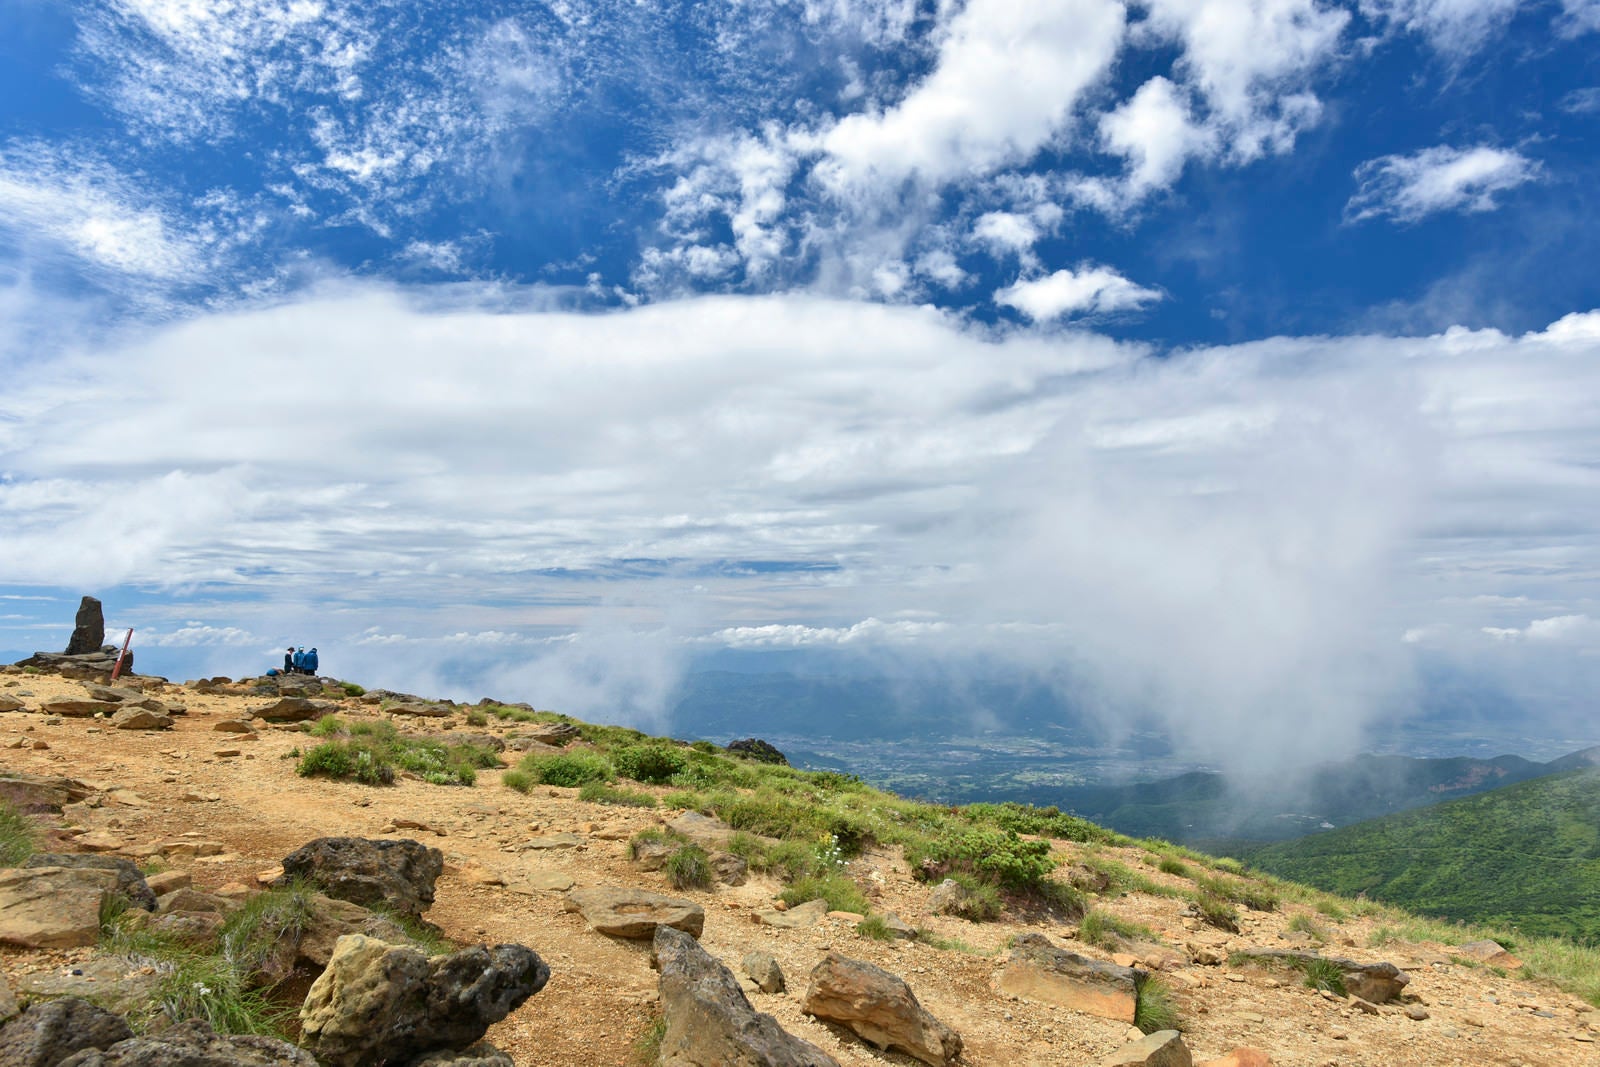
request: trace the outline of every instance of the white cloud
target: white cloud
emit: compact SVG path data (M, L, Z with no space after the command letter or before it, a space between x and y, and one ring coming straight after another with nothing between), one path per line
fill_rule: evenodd
M1159 291L1137 285L1111 269L1083 264L1077 270L1063 269L1041 278L1021 280L995 293L994 299L997 304L1016 308L1035 322L1047 321L1071 315L1095 315L1138 310L1163 298Z
M815 647L846 647L859 644L908 643L946 633L951 629L949 624L937 621L927 622L902 620L886 621L875 618L869 618L848 627L820 627L801 624L771 624L760 626L727 627L700 639L700 643L715 644L738 649L793 649Z
M139 645L167 648L188 648L204 646L231 646L244 647L261 645L262 639L248 631L234 626L213 626L201 621L190 621L186 625L171 631L152 630L147 628L138 630L136 634Z
M1135 199L1149 191L1167 188L1176 181L1189 157L1208 155L1214 148L1214 133L1195 124L1188 104L1177 87L1165 77L1157 76L1148 81L1127 101L1101 118L1099 127L1102 143L1108 152L1121 156L1128 161L1127 194Z
M1348 222L1386 216L1402 223L1415 222L1431 214L1450 210L1467 213L1490 211L1498 207L1497 195L1539 178L1540 165L1515 151L1479 146L1465 149L1437 146L1407 156L1391 155L1363 162L1354 173L1360 187L1345 207Z
M1046 4L1021 4L1005 0L971 0L947 24L934 70L891 109L848 116L819 137L827 159L818 171L826 187L839 196L854 198L858 190L915 178L934 185L981 176L1007 164L1025 162L1047 143L1066 132L1082 95L1104 76L1122 43L1125 9L1113 0L1067 0Z
M1029 217L1009 212L989 212L979 217L973 225L973 237L1002 254L1018 254L1027 252L1042 235L1039 229Z
M1175 69L1208 104L1208 122L1234 159L1247 162L1264 154L1289 151L1299 131L1319 120L1322 105L1308 89L1313 75L1333 58L1350 13L1311 0L1146 0L1148 18L1139 33L1181 42L1184 54Z
M1523 0L1361 0L1360 9L1369 18L1387 20L1406 30L1426 37L1435 49L1458 59L1474 53L1492 37L1503 31L1521 5Z
M1560 103L1562 110L1572 114L1593 114L1600 113L1600 87L1589 87L1574 90L1563 97ZM1600 4L1596 4L1596 10L1600 12Z
M1565 36L1574 37L1591 32L1600 32L1600 0L1562 0L1563 17L1558 23L1558 30Z

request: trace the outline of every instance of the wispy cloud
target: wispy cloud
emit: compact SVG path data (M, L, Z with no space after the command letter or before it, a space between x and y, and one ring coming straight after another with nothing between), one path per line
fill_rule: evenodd
M1159 291L1137 285L1109 268L1084 264L1077 269L1062 269L1040 278L1019 281L995 293L994 299L997 304L1016 308L1033 321L1040 322L1076 315L1098 315L1138 310L1163 298Z
M1502 32L1521 6L1520 0L1360 0L1360 11L1369 18L1389 22L1394 28L1424 36L1435 50L1457 61L1464 59L1483 47L1488 40Z
M1541 165L1516 151L1483 146L1464 148L1438 146L1407 155L1388 155L1362 163L1354 173L1360 188L1346 205L1345 215L1348 222L1384 217L1409 224L1439 212L1487 212L1501 206L1497 196L1540 178Z

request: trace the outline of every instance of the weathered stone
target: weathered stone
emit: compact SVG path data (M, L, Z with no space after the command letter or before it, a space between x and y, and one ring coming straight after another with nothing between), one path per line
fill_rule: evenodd
M99 652L105 644L105 629L102 603L96 598L85 595L81 599L75 618L74 629L64 653L66 655L78 655Z
M95 943L98 937L101 909L107 899L115 894L118 874L112 870L45 867L21 869L0 870L0 943L31 949L87 946Z
M764 925L786 929L800 929L816 925L827 915L828 909L826 900L812 900L782 911L768 909L757 912L757 920Z
M788 762L783 753L766 741L754 738L731 741L727 747L728 751L762 763L787 766Z
M276 886L287 885L297 878L305 878L320 887L328 896L362 905L383 903L407 915L419 916L433 903L435 883L443 869L443 855L439 850L412 840L375 840L347 837L331 837L316 839L287 856L282 863L284 873L272 883Z
M940 915L960 914L972 894L966 887L952 879L946 878L929 894L928 909L930 913Z
M5 694L0 694L0 713L7 712L12 712L22 710L25 706L23 701L19 698Z
M216 732L225 732L243 734L252 734L256 732L248 723L240 720L226 719L214 723L212 730Z
M1373 1004L1384 1004L1398 997L1410 980L1410 976L1390 962L1364 963L1339 957L1324 957L1314 953L1295 950L1274 950L1255 948L1238 949L1239 954L1252 958L1269 961L1281 961L1299 965L1325 960L1340 968L1343 985L1347 993Z
M1136 972L1131 968L1081 956L1056 947L1043 935L1027 932L1016 939L997 983L1002 992L1132 1024L1137 1003Z
M21 1011L21 1007L11 987L4 974L0 972L0 1026L17 1015Z
M86 800L95 791L84 783L64 777L37 776L13 771L0 773L0 800L24 813L60 812L65 805Z
M722 847L733 833L732 827L718 819L690 810L668 822L668 828L704 848L709 850Z
M663 1067L835 1067L838 1063L820 1049L788 1033L772 1016L754 1011L731 971L707 953L689 934L664 926L655 930L651 956L660 973L659 987L665 1026L658 1062Z
M284 1041L269 1037L215 1034L204 1020L194 1017L159 1033L122 1040L101 1051L97 1049L80 1051L61 1063L60 1067L255 1067L283 1065L290 1067L317 1067L315 1058L308 1052Z
M734 886L744 885L748 878L748 864L745 859L735 854L726 852L716 852L710 858L710 866L718 881L725 885Z
M331 702L295 696L285 696L269 706L250 710L253 717L268 722L299 722L319 719L336 709L337 705Z
M121 709L114 714L111 721L115 728L129 730L162 730L171 728L173 720L167 715L142 708L131 707Z
M904 940L915 940L917 936L917 930L893 912L885 912L880 915L883 925L894 937Z
M690 901L639 889L612 887L592 887L571 890L567 895L567 909L579 911L594 930L609 936L632 939L652 938L658 926L670 926L698 938L703 930L705 915L703 907Z
M113 712L118 706L111 702L86 699L64 698L57 698L42 702L40 709L44 714L75 718L88 718L100 713Z
M543 870L532 872L522 878L509 882L507 887L512 891L526 895L549 892L565 893L576 884L576 880L567 872L555 870Z
M812 971L803 1011L820 1019L840 1023L879 1049L896 1049L934 1067L943 1067L959 1057L962 1047L961 1036L924 1009L904 980L868 963L829 953Z
M406 1067L516 1067L510 1056L487 1042L480 1042L467 1049L459 1051L449 1050L430 1053L410 1062Z
M491 750L497 753L504 752L507 746L505 740L494 734L474 732L445 732L428 735L427 740L448 745L470 745L478 748Z
M555 723L531 723L518 728L522 731L517 739L548 745L559 748L581 737L579 729L573 724L557 722Z
M1484 939L1463 944L1457 947L1460 954L1487 964L1505 969L1516 969L1523 966L1523 962L1508 951L1494 940Z
M155 911L157 906L156 894L138 867L129 860L117 857L74 853L35 853L24 862L24 868L56 867L61 868L109 870L116 873L115 892L126 898L131 905L146 911Z
M119 687L95 685L88 687L88 694L92 699L120 704L145 700L143 691Z
M652 872L661 870L670 856L679 846L677 842L656 838L645 837L630 842L629 853L632 862L643 871Z
M1192 1067L1193 1062L1191 1054L1182 1040L1182 1036L1177 1030L1163 1030L1147 1035L1141 1039L1130 1043L1100 1061L1099 1067Z
M174 890L158 898L158 909L160 913L183 912L210 912L227 915L239 907L238 903L221 896L205 892L189 886Z
M169 911L151 918L145 928L152 932L163 934L185 944L199 948L209 947L215 943L226 920L225 914L214 911Z
M17 992L29 1003L64 997L82 997L113 1013L125 1015L132 1011L148 1009L161 978L148 965L148 960L97 954L78 961L71 967L52 967L17 975ZM151 916L142 911L128 912L128 920L136 925L140 919L148 920Z
M480 1040L490 1025L499 1021L546 984L550 971L535 953L521 945L478 946L431 960L416 948L396 946L357 934L340 938L325 971L312 986L301 1010L302 1044L330 1067L346 1067L387 1062L403 1063L440 1049L466 1049Z
M8 1067L55 1067L81 1049L104 1049L133 1036L131 1028L124 1019L81 998L69 997L33 1004L0 1029L0 1063Z
M444 717L452 713L452 708L436 704L422 703L397 703L383 708L387 712L393 714L414 717Z
M566 832L531 838L521 843L520 848L524 850L537 851L560 850L584 847L589 842L581 835Z
M558 747L550 745L530 737L516 737L507 740L507 748L514 751L538 755L550 755L559 754L562 750Z
M776 958L769 953L758 950L751 950L744 955L741 965L744 972L763 993L774 994L783 992L786 984L784 975Z

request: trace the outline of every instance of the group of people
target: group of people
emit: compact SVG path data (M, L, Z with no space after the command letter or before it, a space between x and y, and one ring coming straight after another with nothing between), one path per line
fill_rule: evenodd
M286 651L284 659L283 672L287 674L300 674L315 675L318 670L318 652L314 646L308 651L303 647L297 649L291 646Z

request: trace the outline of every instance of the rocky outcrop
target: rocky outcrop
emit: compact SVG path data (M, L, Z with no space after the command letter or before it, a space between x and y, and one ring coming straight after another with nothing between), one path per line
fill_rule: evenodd
M758 950L753 950L746 953L742 959L741 966L746 976L764 993L773 994L783 992L785 988L785 977L776 958L769 953Z
M87 718L104 713L112 713L118 708L114 702L75 698L57 698L42 702L40 711L48 715L56 715L69 718Z
M101 908L114 893L118 879L114 870L43 867L37 868L0 870L0 943L28 949L92 946L98 938Z
M131 1026L122 1018L77 996L35 1003L0 1028L0 1063L8 1067L54 1067L81 1050L108 1048L133 1036Z
M1125 1045L1114 1053L1100 1061L1099 1067L1193 1067L1192 1055L1184 1043L1181 1034L1175 1030L1163 1030L1147 1035L1143 1038Z
M74 629L65 651L66 655L79 655L99 651L105 644L105 629L102 603L96 598L87 595L82 597L75 618Z
M94 794L94 790L84 783L69 778L40 776L11 771L0 773L0 800L25 813L60 813L66 804L80 802Z
M1078 955L1056 947L1043 934L1026 933L1016 939L997 983L1001 992L1056 1005L1100 1017L1132 1024L1137 1004L1136 972L1131 968Z
M764 925L785 929L799 929L813 926L825 918L828 912L827 902L821 899L806 902L782 911L771 909L762 910L756 913L757 921Z
M413 717L444 717L450 715L453 709L443 705L427 703L408 703L395 703L382 709L391 714Z
M803 1007L805 1012L823 1020L839 1023L880 1049L900 1050L933 1067L944 1067L959 1057L963 1045L960 1035L923 1008L908 985L901 978L867 963L830 953L813 969Z
M386 1062L407 1063L434 1051L467 1049L481 1040L486 1030L544 987L551 972L536 953L520 945L481 946L430 959L414 947L393 945L357 934L340 938L325 971L312 986L301 1009L302 1045L329 1067L349 1067Z
M182 1022L159 1033L120 1041L107 1048L80 1051L60 1063L60 1067L212 1067L317 1067L317 1061L311 1054L284 1041L270 1037L216 1034L204 1020L196 1018Z
M1491 939L1484 939L1466 943L1458 946L1458 951L1463 955L1489 965L1509 969L1516 969L1524 966L1523 961L1513 955L1497 942Z
M727 747L728 751L762 763L787 766L788 762L783 753L766 741L754 738L731 741Z
M320 887L328 896L365 906L380 903L417 918L433 903L436 882L443 869L443 855L439 850L409 839L377 840L348 837L329 837L314 840L287 856L282 863L284 873L271 884L282 887L301 877Z
M837 1061L813 1045L786 1032L773 1016L754 1011L731 971L707 953L691 935L664 925L655 930L652 948L652 961L660 972L659 989L665 1025L658 1062L663 1067L838 1067Z
M519 742L524 740L560 748L580 738L581 734L577 727L569 723L540 723L536 722L519 727Z
M123 707L112 716L111 723L116 729L133 730L163 730L171 728L173 721L171 717L163 713L140 707Z
M109 856L74 853L38 853L29 857L23 865L24 869L49 867L106 870L115 872L114 892L126 898L130 905L146 911L155 911L157 907L156 895L137 866L130 860Z
M1410 980L1410 976L1390 962L1364 963L1344 958L1328 957L1306 951L1248 948L1237 951L1238 955L1266 962L1286 962L1300 967L1319 962L1331 963L1340 969L1342 983L1347 994L1374 1005L1386 1003L1398 997Z
M585 920L599 933L621 938L642 939L653 937L658 926L665 926L681 930L698 939L703 930L705 917L704 909L690 901L671 897L645 890L619 887L574 888L567 895L567 910L580 912Z

